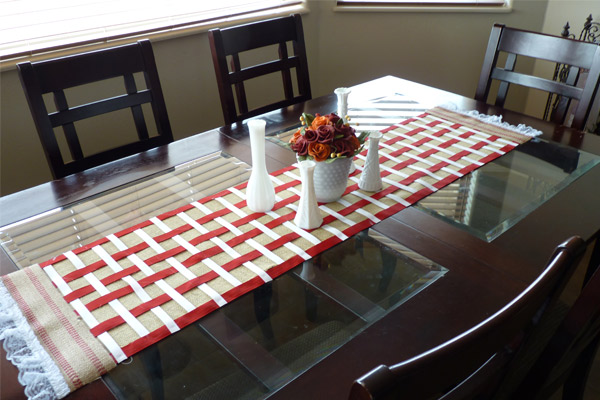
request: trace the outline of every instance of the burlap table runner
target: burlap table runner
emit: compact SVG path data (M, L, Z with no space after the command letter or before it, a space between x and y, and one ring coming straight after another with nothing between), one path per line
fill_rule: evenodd
M310 231L301 230L292 223L300 191L299 171L294 165L271 174L276 190L276 203L273 210L265 214L251 212L245 205L245 183L163 214L72 251L68 251L40 264L1 278L0 293L11 293L2 303L2 314L16 304L41 346L54 362L55 367L49 367L46 389L61 397L101 375L118 363L240 296L269 281L308 259L407 207L488 162L506 153L531 138L511 129L483 123L480 119L438 108L385 129L379 152L383 189L375 193L360 191L357 184L366 154L366 150L355 159L357 170L350 178L344 196L337 202L320 205L325 221L320 228ZM16 335L5 330L0 336L7 337ZM0 333L3 325L0 313Z

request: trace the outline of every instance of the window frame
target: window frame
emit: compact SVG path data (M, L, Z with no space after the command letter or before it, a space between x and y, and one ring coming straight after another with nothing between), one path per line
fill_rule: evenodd
M512 11L512 6L513 0L337 0L334 10L340 12L475 12L498 13L507 13Z

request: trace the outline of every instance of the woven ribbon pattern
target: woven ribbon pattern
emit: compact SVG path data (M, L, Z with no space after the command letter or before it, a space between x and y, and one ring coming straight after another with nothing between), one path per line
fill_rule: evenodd
M434 109L384 130L379 150L383 189L375 194L358 189L359 174L364 164L366 150L355 159L356 170L350 178L344 195L338 202L319 205L325 221L320 228L310 231L299 229L293 222L301 187L299 171L294 165L271 174L276 192L276 205L269 213L254 213L245 206L245 183L163 214L72 251L57 256L39 265L59 292L117 363L296 266L306 260L407 207L488 162L508 152L530 138L505 129L480 123L463 115L439 109Z

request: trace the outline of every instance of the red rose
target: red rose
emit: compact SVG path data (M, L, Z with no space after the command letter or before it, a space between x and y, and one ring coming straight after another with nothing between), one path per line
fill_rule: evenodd
M331 151L338 154L342 156L350 157L354 155L355 148L353 147L353 143L352 143L346 139L340 139L336 140L332 143L332 147L335 149Z
M335 132L335 130L333 126L329 125L323 125L318 127L316 131L317 137L316 141L320 143L329 143L333 140Z
M354 136L355 132L354 128L353 128L348 125L341 125L335 127L335 132L336 136L342 135L345 139L346 138L350 136Z
M327 115L326 114L325 118L328 119L330 124L335 125L336 125L339 120L340 120L340 116L339 116L334 113L331 113Z
M308 153L308 149L309 143L304 136L300 135L296 140L295 142L290 145L291 149L296 152L299 156L306 156Z
M311 129L306 129L303 136L306 141L310 143L318 141L317 140L317 138L318 136L316 131Z

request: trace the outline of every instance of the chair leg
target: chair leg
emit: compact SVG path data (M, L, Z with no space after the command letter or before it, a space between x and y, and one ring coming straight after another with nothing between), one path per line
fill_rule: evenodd
M592 341L582 352L575 362L574 366L563 387L563 400L579 400L583 399L587 382L592 365L593 365L600 341L600 335Z

